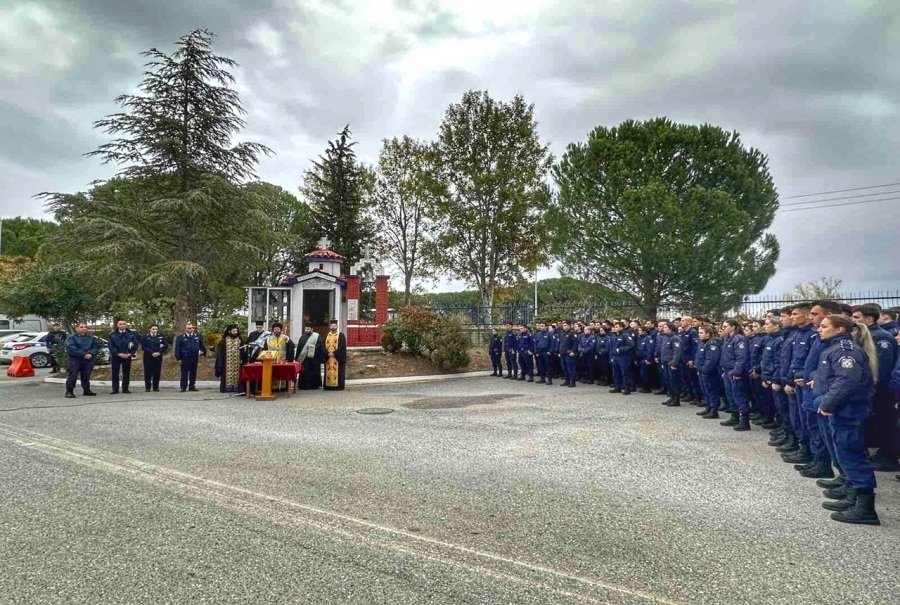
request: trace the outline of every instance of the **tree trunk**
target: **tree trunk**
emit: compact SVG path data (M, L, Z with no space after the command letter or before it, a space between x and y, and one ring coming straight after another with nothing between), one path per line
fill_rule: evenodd
M411 285L412 277L411 272L404 276L404 284L405 288L404 293L404 305L409 306L411 302Z
M179 290L173 307L174 333L179 336L183 331L184 325L190 321L190 299L189 284L186 278L182 277Z

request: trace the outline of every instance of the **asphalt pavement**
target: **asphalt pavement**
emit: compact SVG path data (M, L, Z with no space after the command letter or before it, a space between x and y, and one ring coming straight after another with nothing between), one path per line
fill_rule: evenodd
M62 387L28 379L0 380L0 603L507 603L892 604L900 603L900 485L891 474L879 474L878 506L882 527L850 526L831 521L813 481L802 479L766 445L767 431L738 433L695 416L696 407L663 408L659 396L610 394L595 385L568 389L486 377L444 382L356 387L340 392L305 392L264 403L207 391L143 393L64 400Z

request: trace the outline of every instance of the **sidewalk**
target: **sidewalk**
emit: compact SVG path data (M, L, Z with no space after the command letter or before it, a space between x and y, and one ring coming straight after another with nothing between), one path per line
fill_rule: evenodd
M356 379L349 379L345 381L346 387L404 383L427 382L465 378L485 377L490 376L491 372L485 371L463 373L417 376ZM195 386L199 389L218 389L220 385L219 380L213 381L197 381ZM180 383L176 381L160 381L160 388L180 388ZM47 377L43 382L54 384L65 384L67 379ZM91 386L111 386L111 380L91 380ZM143 386L143 380L132 382L134 386Z

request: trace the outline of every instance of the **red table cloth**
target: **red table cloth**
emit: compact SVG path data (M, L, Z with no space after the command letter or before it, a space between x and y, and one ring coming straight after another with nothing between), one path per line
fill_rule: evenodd
M297 378L302 372L302 364L298 362L288 362L284 363L272 363L272 381L283 380L287 381L291 384L295 384ZM239 381L243 383L262 380L262 370L263 366L262 362L248 363L241 367L240 372Z

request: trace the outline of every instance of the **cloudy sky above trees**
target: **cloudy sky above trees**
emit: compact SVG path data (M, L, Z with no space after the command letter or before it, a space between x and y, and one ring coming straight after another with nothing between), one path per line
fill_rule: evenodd
M863 204L859 202L900 196L900 186L831 195L843 206L824 211L798 195L900 182L900 2L888 1L809 2L805 0L583 1L567 0L172 0L15 0L0 5L0 216L42 216L42 205L31 196L39 191L83 191L91 180L109 177L115 171L81 155L106 140L90 124L115 110L114 97L133 90L141 79L141 51L154 46L167 53L181 34L204 27L218 34L215 50L240 62L237 86L248 114L243 138L265 143L278 153L260 164L258 176L296 193L302 172L346 123L350 123L363 161L375 161L382 139L405 134L424 139L434 138L445 108L469 89L488 89L493 97L507 99L519 92L534 104L541 136L557 157L596 126L661 116L688 123L709 122L740 133L745 143L766 152L784 206L772 227L783 247L777 274L765 291L779 295L798 282L827 275L841 278L851 290L900 290L899 200ZM852 197L893 190L897 195Z

